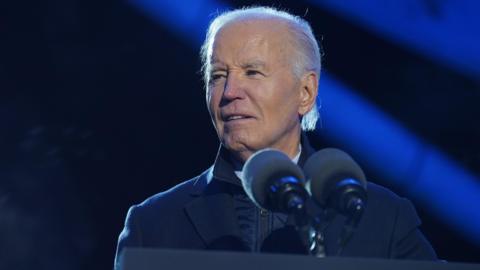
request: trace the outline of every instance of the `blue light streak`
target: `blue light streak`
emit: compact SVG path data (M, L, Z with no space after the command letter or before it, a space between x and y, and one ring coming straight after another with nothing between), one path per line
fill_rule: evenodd
M172 33L177 34L181 38L193 44L198 45L202 43L205 37L206 31L210 21L219 13L228 9L228 7L217 1L205 0L185 0L181 1L169 0L129 0L128 2L134 7L138 9L147 16L161 25L165 25L168 29L172 29Z
M373 0L307 0L324 9L331 11L340 16L380 35L405 46L416 52L426 56L433 60L451 67L477 80L480 73L480 18L478 14L480 10L480 1L473 0L453 1L425 1L411 0L395 1Z

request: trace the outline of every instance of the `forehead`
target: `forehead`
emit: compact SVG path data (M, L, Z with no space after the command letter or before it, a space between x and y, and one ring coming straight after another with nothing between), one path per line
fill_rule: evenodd
M278 19L265 19L252 18L248 19L243 19L236 21L230 22L221 27L214 38L212 46L212 56L210 60L211 63L231 61L265 60L278 60L285 59L289 52L291 45L289 27L287 23Z

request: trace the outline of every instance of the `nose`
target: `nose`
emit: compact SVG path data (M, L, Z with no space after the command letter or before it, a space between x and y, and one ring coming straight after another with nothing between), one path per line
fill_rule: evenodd
M227 101L232 101L236 99L242 99L244 96L244 86L241 80L236 74L232 73L230 73L227 78L224 88L223 94L223 98Z

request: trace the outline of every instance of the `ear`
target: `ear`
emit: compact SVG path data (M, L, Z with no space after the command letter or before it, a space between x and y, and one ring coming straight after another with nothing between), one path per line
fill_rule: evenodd
M300 100L298 112L302 116L306 114L314 105L317 97L318 91L318 76L315 72L311 71L303 75L301 79Z

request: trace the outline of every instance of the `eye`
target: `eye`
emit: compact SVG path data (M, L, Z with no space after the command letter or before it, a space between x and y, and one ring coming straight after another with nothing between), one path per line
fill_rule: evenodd
M257 70L250 69L246 71L246 75L249 76L263 75L262 74L261 72Z
M210 75L210 82L214 83L215 82L221 79L226 77L225 73L214 73Z

